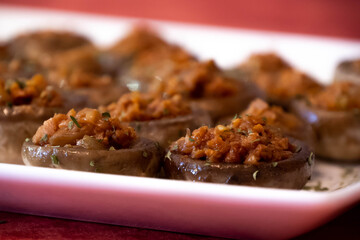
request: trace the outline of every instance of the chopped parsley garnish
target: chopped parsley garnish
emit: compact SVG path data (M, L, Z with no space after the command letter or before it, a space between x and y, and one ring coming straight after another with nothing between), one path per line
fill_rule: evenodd
M164 108L163 113L164 115L168 115L169 114L169 110L166 108Z
M233 116L233 120L237 119L238 118L238 114L235 114L234 118Z
M109 149L109 151L113 151L116 150L112 145Z
M30 138L26 138L25 141L26 142L30 142Z
M23 89L27 86L26 85L25 83L18 80L15 80L16 84L21 88L19 89Z
M95 165L94 161L90 161L90 166L94 167Z
M172 146L171 149L173 151L179 150L178 149L178 145L176 144Z
M8 102L6 103L7 107L12 108L13 107L13 103L12 102Z
M46 143L48 140L48 134L45 134L40 140L40 142Z
M192 138L190 137L189 137L189 141L192 142L196 141Z
M309 157L308 160L308 164L311 165L312 165L313 161L314 161L314 157L315 157L313 152L311 152Z
M256 142L261 141L261 139L256 139L252 141L251 142L251 143L255 143Z
M256 170L253 174L253 178L256 182L258 172L260 171L258 170Z
M70 117L72 121L72 123L73 121L75 125L79 128L81 128L80 124L78 122L75 117L71 116Z
M302 147L300 146L298 146L295 151L295 153L299 153L302 149Z
M136 123L135 127L136 131L140 131L141 129L141 125L138 123Z
M102 116L105 121L108 121L111 116L109 112L105 112L101 114L103 115Z
M272 165L273 167L277 167L278 163L279 162L273 162Z
M262 117L262 119L266 125L267 122L267 118L266 117Z
M58 165L59 163L58 157L55 155L51 155L51 159L53 164Z
M242 129L237 129L237 132L242 134L243 135L247 136L248 135L247 131L241 130Z
M146 158L148 157L148 153L145 151L143 151L142 154L143 157Z
M165 158L169 158L167 159L171 160L171 153L172 152L168 151L165 157Z

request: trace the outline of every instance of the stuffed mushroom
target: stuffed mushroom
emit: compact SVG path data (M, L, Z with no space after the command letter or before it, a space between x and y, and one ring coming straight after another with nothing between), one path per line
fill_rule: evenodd
M300 141L295 141L285 137L268 127L266 123L262 118L251 116L242 116L244 117L234 119L231 124L227 126L219 125L214 128L209 128L205 126L191 132L189 130L185 137L181 138L170 145L169 150L164 161L164 170L167 177L171 179L178 179L192 181L235 184L254 186L299 189L303 187L310 177L314 161L314 154L310 152L308 147Z
M326 158L345 161L360 161L360 102L359 98L360 94L360 86L350 82L335 82L319 93L312 95L307 98L293 102L292 109L296 114L313 127L315 134L314 146L316 154Z
M143 138L138 138L134 129L121 122L118 118L113 118L94 109L86 108L78 112L72 109L66 114L58 114L46 121L37 131L33 137L24 143L22 150L22 157L25 164L32 166L49 167L63 169L107 173L136 176L154 177L158 174L162 152L161 148L153 141Z
M167 97L136 92L123 95L116 103L100 107L100 111L107 112L113 117L117 118L124 122L128 122L133 127L140 136L152 139L158 142L161 146L166 147L173 141L182 136L187 128L194 129L204 124L210 125L211 121L207 113L201 110L202 109L191 108L188 102L179 95L175 95L171 97Z
M64 103L60 94L47 84L42 75L36 75L30 79L26 81L22 79L8 79L5 81L0 80L0 103L1 107L0 118L0 131L1 135L0 148L0 162L5 163L9 163L22 164L20 152L23 141L34 134L43 121L49 118L55 113L64 111Z

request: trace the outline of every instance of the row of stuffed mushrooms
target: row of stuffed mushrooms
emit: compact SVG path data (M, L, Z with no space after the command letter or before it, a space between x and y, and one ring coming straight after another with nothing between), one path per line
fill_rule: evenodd
M235 68L225 71L219 68L213 60L201 61L181 47L167 42L155 32L146 28L136 28L112 47L100 50L87 39L72 33L56 32L36 32L18 36L0 46L0 91L2 140L0 144L1 162L46 167L136 176L159 177L196 181L297 189L301 189L311 176L315 155L335 160L360 161L360 102L358 98L360 87L353 81L339 80L328 86L324 86L306 74L299 71L275 54L256 54Z

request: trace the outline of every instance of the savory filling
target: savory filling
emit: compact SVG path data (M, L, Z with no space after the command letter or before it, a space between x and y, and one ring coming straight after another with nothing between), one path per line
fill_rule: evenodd
M173 118L179 116L187 115L191 113L191 109L188 103L182 99L181 95L175 95L171 97L167 97L155 96L148 94L142 94L137 92L133 92L124 95L115 103L113 103L105 107L100 107L100 110L108 112L113 116L125 122L138 121L146 121L167 118Z
M26 81L22 79L9 79L6 81L0 81L0 105L5 105L10 107L14 105L28 105L33 104L38 106L49 107L59 107L63 105L62 99L58 92L56 92L52 87L48 86L45 80L42 75L38 74Z
M259 99L255 99L254 101L250 103L249 107L241 115L251 115L255 117L262 118L265 120L268 125L273 126L277 128L285 128L289 130L295 130L300 128L303 126L303 122L294 115L290 113L285 112L281 107L277 106L271 106L263 100Z
M267 53L263 54L255 54L251 55L247 61L239 67L244 68L252 72L275 72L291 68L289 64L287 62L277 55L273 53Z
M284 137L273 131L266 125L266 121L261 118L249 115L245 115L234 119L231 124L227 126L219 125L214 128L210 128L206 126L201 127L191 132L189 130L185 137L183 137L170 145L170 152L189 156L193 159L202 160L213 163L217 163L221 162L228 163L238 163L248 165L255 165L264 162L276 162L287 159L296 151L296 147L289 143L289 139Z
M216 65L214 61L210 60L211 61L202 62L190 61L178 70L174 71L163 78L157 79L154 82L152 91L159 93L165 93L169 95L181 94L186 97L193 98L221 97L232 96L238 92L238 86L235 80L225 77L223 73Z
M309 76L299 71L294 68L284 60L275 54L271 53L267 53L265 54L257 54L253 55L244 63L240 67L250 72L251 78L256 84L262 90L271 97L284 99L288 99L313 93L321 90L322 86Z
M11 40L9 46L9 51L13 57L19 58L23 58L28 60L32 60L39 63L43 64L43 66L47 66L51 60L52 55L59 52L70 49L90 44L90 42L85 38L76 34L67 32L40 31L21 35Z
M274 73L260 73L256 75L253 79L259 88L266 92L269 96L284 99L289 99L294 98L300 96L304 96L315 93L321 90L322 86L313 79L307 75L294 69L287 69Z
M49 73L49 77L52 82L59 86L64 87L76 88L109 86L113 81L111 77L103 73L101 66L97 60L97 50L90 46L84 46L86 47L81 47L62 52L55 57L51 64L52 65Z
M163 45L167 45L167 43L163 40L152 30L145 27L138 27L133 29L133 31L127 36L114 45L109 51L117 54L125 58L130 58L134 57L141 52L155 47Z
M356 84L349 82L335 82L330 85L320 92L312 95L308 98L312 106L321 109L333 111L344 111L351 110L360 109L360 86Z
M150 80L155 77L161 78L165 77L169 74L180 69L183 65L195 60L193 56L183 49L177 46L169 45L159 45L161 46L154 47L148 50L142 52L135 57L131 66L128 74L133 78L143 80Z
M119 118L112 118L108 112L102 113L95 109L86 108L78 112L73 109L66 114L55 114L54 117L44 122L38 129L32 140L34 144L43 146L47 145L56 146L67 146L65 147L77 146L89 149L117 149L128 148L133 144L137 137L134 129L120 122Z

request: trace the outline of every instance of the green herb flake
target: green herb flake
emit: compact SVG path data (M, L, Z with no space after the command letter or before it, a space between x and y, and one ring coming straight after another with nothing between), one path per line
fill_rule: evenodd
M94 161L90 161L90 166L94 167L95 165Z
M311 152L309 157L308 158L308 164L311 166L313 164L314 158L315 157L313 152Z
M190 137L189 137L189 141L192 142L196 141L192 138Z
M68 129L71 130L73 128L74 122L72 121L71 120L68 124Z
M109 149L109 151L113 151L116 150L112 145Z
M45 134L40 140L40 142L46 143L48 140L48 134Z
M141 129L141 125L138 123L136 123L135 128L137 132L138 130L138 133Z
M233 116L233 120L237 119L238 118L238 114L235 114L234 118Z
M237 129L237 132L242 134L243 135L247 136L248 135L247 131L241 130L242 129Z
M267 122L267 118L266 117L262 117L263 122L266 124Z
M7 102L6 105L7 107L12 108L13 107L13 103L11 102Z
M163 113L164 115L168 115L169 114L169 110L166 108L164 108Z
M79 128L81 128L80 124L78 122L75 117L71 116L70 117L71 119L74 124Z
M105 121L108 121L111 116L109 112L104 112L103 111L102 116Z
M55 155L51 155L51 159L53 164L58 165L59 163L58 157Z
M298 146L295 151L295 153L299 153L302 149L302 147L300 146Z
M23 89L27 86L26 85L25 83L18 80L15 80L16 84L21 88L19 89Z
M253 143L261 141L261 139L256 139L252 141L250 142Z
M278 163L279 162L273 162L272 165L273 167L277 167Z
M143 157L146 158L148 157L148 153L145 151L143 151L142 154Z
M171 151L177 151L178 149L178 145L176 144L171 147Z
M208 162L207 162L203 165L208 166L212 165Z
M171 160L171 153L172 152L168 151L165 157L165 158L169 158L167 159Z
M30 142L30 138L26 138L25 141L26 142Z
M253 174L253 178L256 182L257 178L257 175L259 171L260 170L256 170Z

